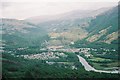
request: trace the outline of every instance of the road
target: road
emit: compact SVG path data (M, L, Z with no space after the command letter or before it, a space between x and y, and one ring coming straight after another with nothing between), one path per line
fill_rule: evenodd
M94 68L90 65L88 63L84 58L79 55L76 56L79 58L79 62L83 65L86 71L93 71L97 72L110 73L120 73L120 71L119 70L111 71L98 70Z

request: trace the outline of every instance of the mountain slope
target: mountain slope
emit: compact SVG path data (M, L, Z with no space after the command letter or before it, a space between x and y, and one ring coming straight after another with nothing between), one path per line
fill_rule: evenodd
M115 34L113 37L116 35L117 36L118 36L117 32L118 34L118 8L116 7L112 9L108 11L103 14L100 15L95 18L97 19L92 20L90 26L88 27L91 27L87 30L92 34L90 35L97 34L102 34L102 33L104 34L100 36L102 37L99 38L102 38L98 40L103 40L107 39L108 36L110 36L110 34Z
M88 36L88 32L85 30L89 25L91 20L95 18L98 15L104 12L105 11L109 10L109 8L103 8L101 9L92 11L90 10L86 11L80 10L73 11L63 14L50 17L45 16L50 19L48 20L49 19L44 18L44 16L43 15L42 19L38 17L32 18L31 17L31 22L32 20L34 24L34 21L38 21L37 25L40 27L45 28L43 29L47 30L49 37L51 38L49 42L47 43L50 45L62 45L66 46L67 43L67 45L73 43L78 40L81 40ZM43 21L41 24L41 20L43 19ZM44 19L45 19L47 20L45 21L44 21ZM29 22L29 19L28 20Z
M42 22L56 21L61 20L59 21L64 20L70 20L81 19L89 17L93 17L98 15L110 9L109 7L105 8L101 8L97 10L75 10L60 14L54 15L49 15L37 16L26 19L26 21L37 24L44 23Z
M98 47L97 46L101 47L105 47L110 48L108 47L115 48L117 49L118 47L118 35L119 37L118 33L120 30L118 28L118 23L119 25L118 20L118 7L115 7L113 8L108 11L105 11L107 12L101 14L97 16L92 20L91 21L89 25L86 29L88 31L89 35L85 38L83 40L77 41L75 45L73 46L79 47L84 45L85 46L86 46L91 47L89 46L96 47L94 46Z
M44 40L44 38L47 38L47 34L46 34L45 30L42 30L44 29L38 27L35 25L24 21L12 19L1 19L0 24L1 27L2 25L2 29L0 31L1 31L2 39L6 45L5 46L13 47L17 48L15 47L21 47L36 46L41 46L41 44Z

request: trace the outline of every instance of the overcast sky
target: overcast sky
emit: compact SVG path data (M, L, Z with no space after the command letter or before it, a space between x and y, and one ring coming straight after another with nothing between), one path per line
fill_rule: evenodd
M118 4L118 0L94 0L90 1L86 0L82 1L84 0L68 0L70 1L66 0L52 0L48 2L48 0L43 0L45 1L41 0L1 0L0 5L0 17L8 18L23 19L24 19L35 16L48 15L52 15L59 14L75 10L90 10L97 9L105 7L109 7L116 6Z

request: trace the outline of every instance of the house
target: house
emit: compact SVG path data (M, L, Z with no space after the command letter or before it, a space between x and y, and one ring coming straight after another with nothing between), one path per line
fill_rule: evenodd
M48 46L47 49L50 50L54 50L63 48L65 46Z

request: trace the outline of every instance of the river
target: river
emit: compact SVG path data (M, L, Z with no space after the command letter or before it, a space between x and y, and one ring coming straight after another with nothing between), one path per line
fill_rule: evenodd
M79 55L76 56L80 59L79 60L84 67L86 71L93 71L97 72L110 73L120 73L120 71L119 70L111 71L98 70L94 68L90 65L88 63L84 58Z

